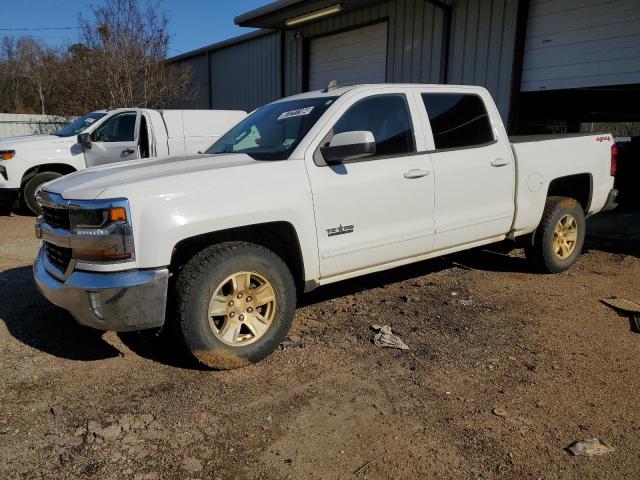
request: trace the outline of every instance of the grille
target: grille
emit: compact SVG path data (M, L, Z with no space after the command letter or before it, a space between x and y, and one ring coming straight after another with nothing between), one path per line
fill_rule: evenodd
M46 223L55 228L59 228L69 230L70 226L69 209L65 208L53 208L45 206L42 209L43 216Z
M59 247L55 245L45 242L44 244L47 257L49 261L63 272L65 272L71 260L72 252L70 248Z

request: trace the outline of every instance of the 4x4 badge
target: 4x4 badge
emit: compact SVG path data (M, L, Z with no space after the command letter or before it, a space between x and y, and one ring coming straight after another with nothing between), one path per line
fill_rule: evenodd
M341 223L338 227L330 228L326 230L329 237L339 235L351 233L354 231L354 225L349 225L343 226Z

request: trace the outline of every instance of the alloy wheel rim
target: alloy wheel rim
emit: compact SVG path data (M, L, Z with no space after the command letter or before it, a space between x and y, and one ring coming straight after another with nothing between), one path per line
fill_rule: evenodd
M576 220L572 215L566 214L560 218L555 227L552 244L554 255L561 260L565 260L572 255L576 247L578 238L578 229Z
M268 280L258 273L242 271L232 274L222 281L216 288L209 302L208 311L209 324L212 331L218 340L230 346L246 346L260 339L268 330L271 325L275 315L276 303L274 288Z

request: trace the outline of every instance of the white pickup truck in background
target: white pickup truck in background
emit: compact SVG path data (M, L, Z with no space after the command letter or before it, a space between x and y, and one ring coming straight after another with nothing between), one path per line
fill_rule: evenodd
M0 201L6 211L19 197L25 207L35 213L40 211L35 199L35 193L39 186L63 175L86 168L133 159L172 155L193 154L207 149L224 133L247 115L241 111L189 110L162 110L128 108L92 112L77 119L54 135L37 135L6 138L0 139Z
M80 323L100 329L123 331L167 326L174 329L198 361L215 368L233 368L261 360L278 346L290 327L299 294L321 285L507 239L520 241L535 268L547 272L561 272L575 263L585 241L585 217L615 206L613 138L609 134L519 138L510 142L492 97L484 88L471 86L387 84L333 88L282 99L258 109L225 134L204 155L152 159L91 169L49 183L37 194L44 213L38 219L35 232L44 242L34 265L35 280L42 293L55 304L68 310Z

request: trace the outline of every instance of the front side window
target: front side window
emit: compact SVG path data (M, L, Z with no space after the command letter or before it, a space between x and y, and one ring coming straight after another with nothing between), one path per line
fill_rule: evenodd
M337 97L320 97L278 102L267 105L257 110L234 127L209 148L205 153L210 154L233 153L244 153L257 160L284 160L288 158L300 142L322 115L333 103Z
M57 136L62 137L68 137L80 134L86 129L92 125L98 120L104 117L107 113L99 112L93 112L79 118L56 133Z
M494 141L493 131L485 105L480 96L473 94L449 93L423 93L422 97L430 122L436 149L447 149L468 147L486 144Z
M376 154L366 159L384 156L399 156L416 152L414 132L408 105L404 94L386 94L373 96L360 100L350 107L338 121L334 127L333 134L354 131L371 131L376 143Z
M137 116L136 112L127 112L125 113L117 114L107 120L97 128L93 135L95 141L108 142L121 142L134 141L135 137L135 128Z

